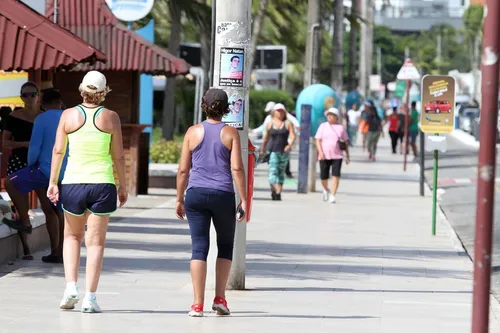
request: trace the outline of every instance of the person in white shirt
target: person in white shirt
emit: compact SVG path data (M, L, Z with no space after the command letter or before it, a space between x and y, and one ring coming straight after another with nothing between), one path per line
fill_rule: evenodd
M356 104L353 104L351 108L347 113L348 123L349 121L348 126L349 142L350 146L352 146L356 143L360 120L361 115L361 111L359 110L358 109Z
M263 135L266 129L267 124L271 121L272 121L272 117L270 113L273 109L276 104L275 102L271 101L269 102L268 102L266 106L265 111L268 115L266 117L263 123L258 127L252 130L251 131L252 134ZM286 116L288 121L290 121L294 126L296 132L297 134L300 130L300 124L296 117L287 112Z

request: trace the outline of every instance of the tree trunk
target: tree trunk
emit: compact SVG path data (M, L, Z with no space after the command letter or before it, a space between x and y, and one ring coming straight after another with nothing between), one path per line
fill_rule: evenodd
M357 88L357 81L356 74L358 55L358 44L359 26L356 21L358 16L358 12L359 0L352 0L351 15L351 27L349 35L349 43L348 56L349 60L348 69L348 79L349 77L348 86L348 90L349 92Z
M343 76L344 68L343 64L344 54L343 42L344 36L344 7L343 0L335 0L334 24L333 45L333 66L331 76L331 86L339 96L342 92L343 86Z
M201 54L201 67L202 67L205 79L203 86L203 91L209 90L210 85L210 75L212 75L210 72L211 50L212 45L211 44L211 30L205 29L200 26L200 32ZM208 5L210 4L210 0L199 0L199 2ZM213 24L211 22L210 26Z
M258 12L256 16L253 24L251 40L251 47L248 62L249 66L253 69L253 67L258 40L261 32L262 26L262 22L267 8L268 0L260 0Z
M175 101L176 81L175 77L167 78L167 82L165 88L162 123L162 131L163 137L167 140L173 140L174 138L176 113L175 106ZM173 55L178 56L179 52L182 28L181 19L181 10L175 3L175 1L169 1L168 4L171 22L171 27L168 51Z

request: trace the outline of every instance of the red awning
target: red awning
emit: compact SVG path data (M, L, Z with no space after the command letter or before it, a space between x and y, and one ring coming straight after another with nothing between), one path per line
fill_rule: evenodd
M96 64L91 69L122 71L137 71L148 74L173 76L188 73L190 66L182 59L176 57L157 45L149 42L134 32L128 29L114 16L104 0L58 0L57 23L80 37L107 55L108 60L107 64ZM53 18L54 12L54 0L47 0L47 17ZM79 66L78 69L89 70L89 66Z
M55 24L20 1L14 0L0 0L0 70L49 70L57 68L70 68L80 63L84 62L93 64L97 61L106 61L106 56L75 35Z

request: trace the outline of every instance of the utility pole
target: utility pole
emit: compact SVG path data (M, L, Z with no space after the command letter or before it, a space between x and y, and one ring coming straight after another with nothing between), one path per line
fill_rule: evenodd
M361 30L360 51L359 78L360 76L360 91L366 99L369 95L369 78L372 72L373 62L373 0L361 1L361 17L367 22L362 24Z
M493 225L494 219L495 187L496 147L498 107L499 72L500 68L498 56L500 51L500 36L499 32L500 10L500 2L496 0L487 0L487 10L483 28L484 32L482 67L482 94L480 132L479 130L480 140L477 189L476 212L476 234L474 254L474 273L472 327L472 333L489 333L490 293Z
M349 57L348 72L348 79L349 77L348 90L349 92L357 88L357 80L356 75L357 65L358 51L357 47L358 43L357 38L358 38L359 26L357 22L359 4L359 0L352 0L351 11L351 20L349 38L348 59Z
M344 51L343 45L344 39L344 7L343 0L335 0L334 21L333 46L333 66L331 76L331 85L332 87L338 95L342 93L343 85L343 81L344 65L343 61Z
M380 47L377 47L377 73L380 77L381 79L382 75L382 52Z
M319 83L321 52L321 11L320 0L308 0L308 17L307 21L308 25L308 31L306 49L305 67L304 76L304 88L312 84ZM317 154L316 150L315 139L311 136L309 153L308 182L310 192L315 192L316 178L316 168Z
M212 39L212 47L214 51L213 68L213 87L224 89L231 100L242 99L244 103L243 116L243 126L234 125L239 129L243 161L248 181L248 146L249 98L251 65L249 59L251 40L251 1L245 0L217 0L215 8L215 39ZM246 221L237 223L232 265L228 285L228 289L239 290L245 289L246 251ZM242 69L243 75L242 80L236 79L221 79L221 71L225 72L234 56L241 57L243 65ZM236 196L237 205L240 201L239 195Z

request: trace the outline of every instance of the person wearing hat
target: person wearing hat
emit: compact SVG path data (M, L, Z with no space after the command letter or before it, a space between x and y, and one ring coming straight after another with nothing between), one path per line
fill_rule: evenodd
M110 91L105 76L97 71L90 71L84 77L79 87L83 102L79 105L64 111L59 122L53 151L49 187L46 194L55 205L60 201L65 214L64 251L64 263L66 286L60 305L60 309L73 309L79 300L77 285L80 257L80 249L84 236L87 250L86 279L86 292L82 304L81 311L85 313L95 313L102 312L96 300L96 293L102 268L104 248L107 228L111 214L117 209L117 196L121 208L126 202L128 197L125 174L125 160L120 119L117 113L100 105ZM69 154L66 168L60 187L59 182L61 167L69 145ZM117 189L113 169L114 165L119 183ZM85 237L85 226L87 226L87 232Z
M345 151L345 158L346 164L350 164L349 139L348 133L342 125L338 124L339 116L339 110L333 107L324 112L328 120L320 125L315 136L318 154L318 158L320 165L320 177L323 188L323 201L332 203L336 203L336 196L340 181L342 164ZM331 191L329 190L328 183L330 176L331 171Z
M286 167L289 161L289 155L296 138L294 127L292 123L287 120L287 114L285 106L279 102L273 107L272 118L271 122L267 124L266 131L261 148L261 155L264 156L267 152L269 155L269 181L271 189L271 199L280 201L286 172Z
M212 220L217 234L217 249L215 297L211 308L219 315L229 315L230 311L227 304L225 293L232 262L236 222L244 221L247 197L246 180L241 151L240 137L237 129L226 125L221 119L230 112L228 97L225 91L211 88L204 94L201 107L208 119L188 129L184 137L180 162L177 175L177 190L176 215L181 221L187 216L192 242L192 253L190 267L194 293L194 300L188 315L194 317L203 317L207 263L210 241L210 226ZM241 199L237 209L233 180Z

